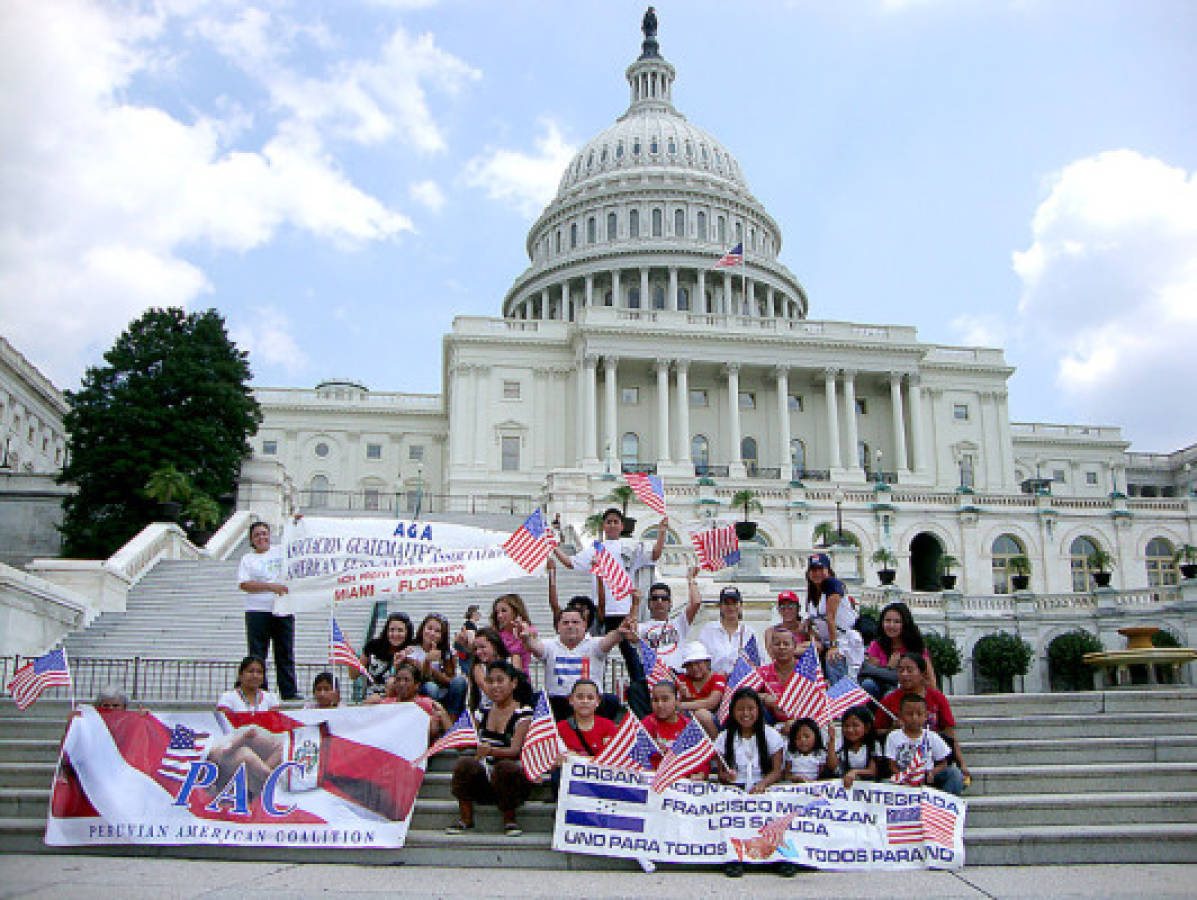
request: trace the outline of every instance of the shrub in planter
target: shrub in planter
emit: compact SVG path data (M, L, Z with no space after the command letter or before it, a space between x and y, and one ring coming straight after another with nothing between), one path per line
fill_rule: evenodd
M1175 558L1181 573L1185 579L1190 579L1197 578L1197 546L1185 544L1176 551Z
M1028 590L1031 568L1030 559L1024 555L1018 555L1010 558L1008 562L1008 567L1013 574L1011 578L1012 587L1017 591Z
M1103 651L1104 647L1097 636L1083 629L1077 629L1058 636L1048 645L1049 675L1052 689L1067 691L1093 689L1093 669L1083 662L1084 654Z
M1027 674L1034 652L1030 644L1017 636L1006 632L999 632L982 637L973 648L973 661L979 674L996 685L998 692L1012 693L1014 689L1014 677Z
M881 548L874 552L871 557L871 561L882 567L877 572L881 585L892 585L895 579L896 573L893 566L896 562L896 557L889 549Z
M1151 640L1153 648L1174 648L1182 646L1180 642L1172 633L1162 628L1153 634Z
M959 566L959 561L955 556L944 554L939 557L938 566L940 573L941 584L944 590L950 590L954 589L956 582L956 576L952 571Z
M931 659L942 690L949 679L962 671L962 657L959 647L952 638L931 632L924 632L923 636L926 647Z

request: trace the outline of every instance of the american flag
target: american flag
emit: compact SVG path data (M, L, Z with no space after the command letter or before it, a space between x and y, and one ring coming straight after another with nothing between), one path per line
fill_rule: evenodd
M923 799L921 805L923 838L950 849L954 848L955 842L955 830L957 814L948 809L942 808Z
M205 754L205 744L211 733L197 731L182 724L177 724L170 732L170 740L159 766L158 773L173 780L184 781L189 774L191 763L201 761Z
M742 242L736 245L719 259L711 268L715 269L733 267L742 265L744 260L743 253L743 247Z
M826 685L815 647L812 642L800 657L794 672L777 701L779 709L790 719L805 718L812 718L822 727L826 727L830 722Z
M664 516L666 512L666 504L662 479L656 475L640 473L628 473L624 477L635 494L644 504L658 514Z
M503 549L508 556L527 572L534 572L541 566L557 542L553 529L546 526L541 511L537 508L525 521L502 545Z
M747 641L744 646L742 651L745 657L756 667L761 667L762 659L755 634L750 634Z
M920 808L917 804L911 806L887 809L886 828L887 843L894 844L922 843L923 839L923 828Z
M552 770L559 758L567 749L560 737L546 694L542 692L539 696L533 717L521 751L520 761L526 775L532 781L537 781Z
M704 571L717 571L727 566L737 565L740 558L739 543L732 523L693 533L690 538L696 549L700 566Z
M717 711L716 718L717 722L721 723L726 720L731 707L731 699L734 693L741 688L751 688L759 692L766 690L767 686L756 668L742 653L737 659L728 675L726 688Z
M676 683L677 679L673 671L657 652L655 648L651 647L647 642L642 641L639 646L639 652L643 669L646 674L647 683L650 688L662 682L668 681Z
M437 753L451 749L468 749L477 747L479 743L475 724L470 711L466 708L448 731L440 738L426 749L414 762L417 766Z
M894 774L890 780L894 783L915 786L923 784L926 779L926 758L922 746L919 746L905 767L900 771Z
M802 808L796 808L787 814L771 820L759 829L759 835L767 840L775 850L784 842L786 834L795 818L802 812Z
M340 629L334 617L331 621L331 633L330 666L334 667L340 663L362 674L368 674L368 670L363 666L359 658L353 651Z
M71 678L64 650L60 648L37 658L16 671L7 688L18 708L23 710L35 702L45 689L55 686L71 687Z
M594 555L591 567L591 571L602 579L605 587L612 600L621 600L631 594L634 589L634 585L630 577L620 561L603 546L601 542L596 542Z
M869 703L872 699L868 693L864 691L856 681L849 676L845 676L827 690L828 705L827 710L829 718L838 719L851 708Z
M598 765L628 768L651 769L651 757L659 752L656 743L644 728L639 719L629 711L624 717L608 744L594 757L593 762Z
M651 786L654 792L661 793L699 766L708 761L718 752L705 731L692 718L663 756Z

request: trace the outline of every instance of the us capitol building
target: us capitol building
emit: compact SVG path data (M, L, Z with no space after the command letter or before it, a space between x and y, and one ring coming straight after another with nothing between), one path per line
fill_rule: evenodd
M646 19L642 54L625 70L631 101L622 116L583 147L562 174L557 195L531 227L525 242L530 263L503 297L501 318L459 316L443 340L443 394L384 393L347 380L330 380L310 389L258 389L265 418L244 471L243 504L276 494L303 511L333 515L525 513L541 504L574 540L625 471L655 471L665 481L675 542L686 546L685 520L741 517L728 503L736 490L753 489L765 509L756 514L764 575L799 578L803 554L818 542L838 542L836 568L873 585L874 551L893 551L899 589L936 591L936 562L945 553L958 559L958 588L966 598L1011 594L1012 557L1027 556L1035 595L1089 596L1093 550L1111 554L1114 589L1167 589L1179 582L1174 550L1197 541L1193 472L1197 445L1168 454L1130 453L1118 427L1012 423L1006 385L1013 371L1001 350L920 342L915 326L812 320L809 299L796 276L779 260L782 230L755 196L732 153L673 106L675 68L660 54L654 22ZM744 266L715 269L714 263L736 244L743 244ZM652 537L657 518L634 502L639 534ZM680 546L664 561L682 565Z

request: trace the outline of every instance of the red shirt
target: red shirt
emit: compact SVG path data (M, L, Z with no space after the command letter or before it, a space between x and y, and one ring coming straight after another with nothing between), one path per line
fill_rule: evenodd
M924 693L927 705L928 715L926 727L934 731L940 731L956 725L947 697L938 690L927 687ZM899 726L898 716L901 698L905 692L899 688L886 695L881 702L890 715L879 713L877 725L881 730Z
M713 673L701 690L697 689L692 681L684 674L679 674L679 684L684 685L686 696L682 697L683 700L701 700L709 697L716 692L722 692L726 690L726 678L721 674Z
M591 730L581 730L581 735L585 740L588 747L584 746L578 732L570 724L570 719L559 721L557 725L559 733L566 746L570 751L590 756L595 755L601 751L616 733L616 727L611 720L596 715Z
M646 731L656 740L670 744L677 739L690 721L686 714L679 714L677 721L672 723L659 721L654 715L650 714L641 721ZM686 772L686 777L699 772L707 772L709 763L703 763ZM659 765L662 754L653 754L652 761L653 768L656 769Z

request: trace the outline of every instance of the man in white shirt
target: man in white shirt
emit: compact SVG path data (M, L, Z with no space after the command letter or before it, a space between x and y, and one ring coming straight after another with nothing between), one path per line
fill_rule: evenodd
M588 678L601 686L608 655L617 643L634 633L626 626L613 630L600 638L586 634L583 616L578 610L567 607L558 616L557 637L549 640L541 640L531 625L517 624L517 633L535 656L545 663L544 687L555 716L559 720L570 717L571 711L568 698L575 682L582 678ZM613 720L618 716L620 704L615 695L604 693L598 710L599 714Z
M701 606L701 597L696 579L698 567L692 567L687 574L688 592L689 596L687 606L671 617L671 590L668 584L660 581L651 585L647 601L650 618L638 625L640 640L655 650L658 658L666 662L676 671L681 671L683 654L681 650Z
M238 587L246 593L245 616L248 655L265 660L272 643L279 691L283 701L302 699L297 687L294 658L294 615L274 615L274 601L289 592L283 581L285 559L282 547L272 546L270 525L256 521L249 529L249 540L253 551L242 556L238 570Z

